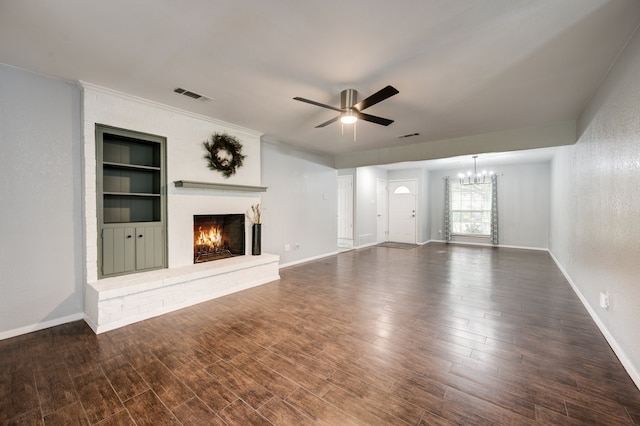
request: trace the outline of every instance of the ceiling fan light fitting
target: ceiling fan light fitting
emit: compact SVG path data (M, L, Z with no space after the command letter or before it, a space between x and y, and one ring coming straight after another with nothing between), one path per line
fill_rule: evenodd
M356 122L358 117L351 112L346 112L340 119L343 124L352 124Z

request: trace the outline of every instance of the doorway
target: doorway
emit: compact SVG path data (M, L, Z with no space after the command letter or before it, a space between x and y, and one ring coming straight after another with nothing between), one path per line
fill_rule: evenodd
M417 202L417 180L399 180L397 181L390 181L388 185L389 215L389 241L395 242L416 244L416 222L417 212L416 208Z

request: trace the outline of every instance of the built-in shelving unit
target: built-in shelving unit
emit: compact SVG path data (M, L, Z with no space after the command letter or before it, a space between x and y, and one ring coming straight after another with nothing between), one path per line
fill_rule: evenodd
M166 267L166 255L165 146L165 139L158 136L98 125L96 129L97 153L97 180L99 236L101 240L99 247L99 275L103 277L130 273L139 271Z

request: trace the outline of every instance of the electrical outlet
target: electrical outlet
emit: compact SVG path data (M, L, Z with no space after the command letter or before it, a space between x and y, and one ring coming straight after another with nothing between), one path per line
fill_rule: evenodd
M291 248L290 244L285 244L284 246L284 250L285 252L289 252L291 249Z
M604 292L600 292L599 299L599 306L604 309L608 309L610 305L610 300L609 293L606 291L602 291Z

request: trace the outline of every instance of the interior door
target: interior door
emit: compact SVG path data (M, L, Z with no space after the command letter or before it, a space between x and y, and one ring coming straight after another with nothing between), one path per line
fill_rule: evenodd
M338 213L337 217L338 233L338 247L350 248L353 247L353 175L345 175L343 176L338 176L338 198L337 203Z
M388 189L389 193L388 197L389 201L389 241L416 244L416 233L417 213L416 209L417 201L417 180L389 181Z
M377 183L377 228L376 241L380 243L388 241L388 202L387 181L378 178Z

